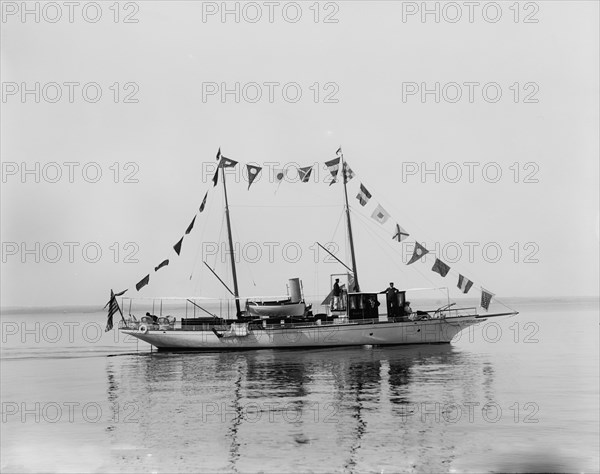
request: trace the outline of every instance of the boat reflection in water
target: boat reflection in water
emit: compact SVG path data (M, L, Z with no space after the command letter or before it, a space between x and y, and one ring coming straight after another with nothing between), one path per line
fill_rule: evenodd
M109 427L115 463L125 470L168 470L285 471L447 470L466 447L456 448L456 435L482 421L475 408L473 421L469 421L468 404L483 405L494 398L494 371L484 355L468 353L449 345L403 347L364 347L318 350L288 350L192 354L166 353L110 357L107 368L109 401L131 415L129 422L114 423ZM128 401L134 408L123 409Z

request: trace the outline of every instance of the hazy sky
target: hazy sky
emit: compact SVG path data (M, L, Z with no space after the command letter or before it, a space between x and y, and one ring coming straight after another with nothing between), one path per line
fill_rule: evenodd
M383 290L390 280L400 287L457 286L454 272L444 279L430 270L434 259L405 266L411 252L390 239L396 222L433 250L437 246L452 268L502 297L599 295L598 3L585 1L482 4L471 12L463 3L426 2L427 7L440 13L421 16L421 2L279 2L270 14L268 4L226 2L234 13L221 17L221 3L140 1L111 7L114 2L82 3L71 12L65 4L26 3L34 13L22 16L21 2L3 2L1 61L3 89L1 123L2 187L2 306L23 306L104 303L111 288L135 293L135 283L151 272L151 282L139 295L224 296L224 291L201 263L205 260L230 282L230 270L214 247L224 241L222 189L210 183L217 149L241 163L296 163L306 166L332 159L339 145L356 176L349 184L349 198L353 211L360 282L365 290ZM329 274L344 271L315 250L314 241L338 243L340 259L349 262L341 218L343 197L341 185L327 186L325 168L319 170L320 183L269 183L268 168L248 192L245 180L228 179L235 240L241 245L240 290L243 295L283 294L288 277L302 277L306 294L328 293ZM177 257L171 248L183 234L208 189L208 203ZM379 202L393 216L383 227L369 217ZM374 197L363 209L355 198L361 181ZM154 267L167 257L172 263L154 275Z

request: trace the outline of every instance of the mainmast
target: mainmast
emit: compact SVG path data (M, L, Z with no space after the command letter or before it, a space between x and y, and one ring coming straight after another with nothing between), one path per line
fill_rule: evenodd
M342 174L343 187L344 191L346 216L348 232L349 242L351 253L352 266L354 278L354 288L353 290L357 292L360 291L358 279L355 253L352 230L347 190L346 168L343 156L343 153L340 153L340 158ZM350 287L348 290L350 291Z
M222 177L224 193L225 203L225 211L227 227L229 245L230 249L231 265L234 290L235 301L236 305L236 313L238 319L241 315L241 313L239 297L239 293L235 260L235 255L232 236L229 210L227 192L226 187L225 168L226 167L222 166Z

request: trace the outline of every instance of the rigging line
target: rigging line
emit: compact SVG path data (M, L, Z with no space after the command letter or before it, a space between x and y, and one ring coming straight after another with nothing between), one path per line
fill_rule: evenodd
M240 243L240 247L239 251L240 255L240 261L244 261L244 268L247 268L249 274L253 284L255 287L257 286L254 277L250 264L243 258L241 244L241 240L238 234L237 230L238 229L234 227L233 231L237 240L238 243Z
M413 268L426 280L433 286L437 286L437 284L431 280L423 273L422 273L418 267ZM510 310L514 311L515 310L498 299L494 296L493 301L501 305ZM394 253L400 253L400 250L397 250L393 244L387 242L386 239L386 243L388 247L392 248ZM459 274L451 269L449 273L456 277L457 279ZM367 219L363 215L357 214L361 220ZM365 226L368 231L372 233L372 228ZM376 234L377 237L382 239L382 237ZM450 288L454 289L451 285Z
M470 275L472 280L472 281L477 280L478 282L482 282L483 280L478 274L471 270L464 271L462 266L459 264L458 266L455 261L452 265L450 272L454 274L458 277L458 274L462 274L463 276ZM411 219L409 218L403 217L403 220L409 221L411 229L411 237L416 240L412 231L413 227L417 229L421 234L422 228ZM376 199L379 201L384 201L385 207L390 208L396 211L400 210L389 200L383 195L384 199L382 200ZM494 294L494 301L495 301L505 307L514 311L514 309L498 300ZM489 285L484 283L478 283L479 285L484 287L487 289ZM427 239L418 239L422 241L427 241ZM363 182L361 178L361 182L364 186L364 180ZM400 212L398 213L401 215L404 213ZM451 270L456 267L455 271ZM457 269L460 273L456 273ZM436 255L437 258L441 257ZM422 232L423 234L426 232Z
M401 253L397 250L385 240L379 235L375 232L365 223L365 229L370 233L379 239L386 244L383 248L380 244L380 248L389 256L390 255L387 250L393 249L391 251L400 255L401 258ZM434 287L437 286L435 283L416 267L414 268L428 283ZM397 268L401 270L402 274L406 272L406 265L400 266L395 260L395 258L392 258L392 261ZM364 221L364 217L359 215L359 218Z

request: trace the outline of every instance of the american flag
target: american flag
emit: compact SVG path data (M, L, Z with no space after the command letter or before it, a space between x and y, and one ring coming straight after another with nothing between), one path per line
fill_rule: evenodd
M104 309L108 308L108 315L107 324L105 329L105 333L109 331L113 328L113 316L118 311L123 319L123 315L116 299L119 296L123 295L127 290L120 292L115 295L111 289L111 296L109 302L105 305Z

